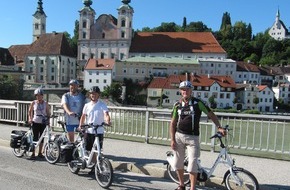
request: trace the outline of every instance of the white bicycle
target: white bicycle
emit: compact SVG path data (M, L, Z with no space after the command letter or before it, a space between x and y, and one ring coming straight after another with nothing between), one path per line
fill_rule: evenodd
M225 145L222 140L222 133L218 132L209 139L216 138L220 141L220 145L221 149L219 154L217 158L211 168L207 169L201 166L200 159L198 163L198 172L197 181L204 182L208 180L212 175L218 164L223 164L229 169L225 173L223 179L222 184L226 184L225 185L228 190L241 189L259 190L259 186L258 182L256 178L252 173L245 169L240 167L236 167L235 160L231 158L228 152L227 148L227 144ZM167 154L167 162L165 163L167 166L167 171L170 177L175 183L179 183L177 174L175 170L171 164L174 157L173 151L169 151L165 154ZM184 162L184 184L190 184L189 173L187 172L188 158L186 155ZM229 129L227 124L224 128L228 133Z
M112 183L113 179L113 170L112 165L108 158L104 157L104 156L101 149L101 144L99 136L98 129L109 125L105 123L100 124L102 125L93 125L91 124L82 126L83 129L79 132L79 136L81 139L74 149L72 154L73 160L69 162L68 161L68 166L71 172L76 174L82 169L88 168L91 169L95 166L95 176L97 181L100 186L104 188L108 188ZM92 149L88 155L85 146L84 131L88 128L93 128L95 132L95 138ZM93 156L96 155L96 164L93 160Z
M50 118L57 118L58 116L53 115L49 117L42 115L37 115L43 117L43 121L46 125L46 127L42 134L38 140L39 141L33 141L33 132L31 123L29 126L29 131L23 131L13 130L11 134L10 146L12 149L13 154L17 157L20 157L27 156L29 159L35 150L42 142L44 139L44 155L47 161L52 161L58 158L51 156L46 155L49 152L53 152L58 151L59 153L59 147L55 145L51 137L52 137L51 133L51 129L49 126L49 122L48 122Z

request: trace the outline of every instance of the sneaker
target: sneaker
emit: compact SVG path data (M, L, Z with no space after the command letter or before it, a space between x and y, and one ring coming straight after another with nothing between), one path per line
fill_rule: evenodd
M88 174L90 175L94 175L95 173L95 168L94 166Z
M44 157L41 153L37 155L39 156L37 157L41 158L45 158Z
M35 160L36 158L34 154L32 154L29 159L30 160Z
M185 186L180 186L180 185L174 190L186 190Z

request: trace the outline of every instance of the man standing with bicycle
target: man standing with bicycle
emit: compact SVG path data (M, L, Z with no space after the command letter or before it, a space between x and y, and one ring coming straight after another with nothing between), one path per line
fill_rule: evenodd
M74 141L74 133L79 124L79 118L82 112L83 107L85 103L85 96L78 90L79 84L78 80L72 79L69 83L69 92L65 93L62 97L61 104L62 105L65 112L65 115L66 129L68 133L69 141L73 143Z
M100 125L104 122L108 124L109 126L111 123L110 118L109 111L107 106L103 101L99 100L101 92L98 86L93 86L89 91L90 95L89 96L91 100L91 101L85 104L80 120L79 128L77 129L81 130L81 126L86 122L87 124ZM92 148L95 140L95 131L91 128L89 128L86 132L85 141L86 139L86 150L90 152ZM98 134L100 141L100 149L101 147L102 149L104 128L100 127L96 130L98 130ZM92 171L89 172L89 174L93 174L94 172L94 168L96 167L93 167ZM95 161L96 157L95 158L95 154L93 160Z
M197 179L198 167L197 163L200 155L199 128L199 124L202 111L208 116L217 127L220 132L225 136L225 130L221 128L219 121L216 115L211 111L209 107L205 105L202 101L192 96L192 84L188 81L184 81L180 83L179 87L182 98L174 104L173 108L171 121L170 125L171 141L171 147L174 151L174 167L177 171L178 176L179 180L179 186L174 190L185 190L185 186L183 177L184 175L184 170L185 148L187 148L189 160L187 169L190 174L190 179L191 185L190 190L195 190Z

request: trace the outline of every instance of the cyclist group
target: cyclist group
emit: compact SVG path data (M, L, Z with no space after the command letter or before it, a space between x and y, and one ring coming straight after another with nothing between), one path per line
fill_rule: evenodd
M172 116L170 125L171 143L171 147L174 153L174 163L179 179L179 186L174 190L186 190L183 178L184 172L184 168L183 163L185 155L185 151L187 148L189 157L188 170L190 174L190 190L195 190L197 175L197 162L200 155L199 130L199 123L202 111L213 121L213 123L217 126L218 130L223 136L227 133L221 126L217 117L209 107L199 99L192 96L192 84L188 81L182 81L179 86L181 97L182 98L173 105ZM92 87L89 91L90 102L85 102L86 98L82 93L78 91L79 83L76 79L69 82L69 87L70 91L66 93L62 96L61 104L65 112L66 125L70 142L74 142L74 131L81 128L84 123L92 123L95 125L99 125L103 122L110 124L110 117L108 108L106 104L99 100L100 94L100 89L96 86ZM49 106L43 99L43 90L37 88L34 93L36 100L32 102L29 111L29 121L33 123L33 131L35 135L34 140L36 141L43 131L45 127L36 115L40 112L49 116ZM87 130L86 141L86 148L88 151L92 148L95 137L93 130ZM41 148L40 146L38 156L42 157ZM103 141L103 134L98 137Z

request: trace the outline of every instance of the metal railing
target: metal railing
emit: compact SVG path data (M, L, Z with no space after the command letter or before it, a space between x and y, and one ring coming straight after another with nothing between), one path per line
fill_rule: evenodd
M228 142L233 153L246 154L244 155L254 154L254 156L268 157L280 159L290 159L290 116L268 115L234 114L230 113L215 113L219 118L222 125L229 125L231 129L228 136ZM106 134L107 137L129 140L134 140L149 143L165 144L170 145L170 133L169 129L170 119L170 110L166 109L160 109L141 107L143 108L131 107L115 107L109 106L111 118L113 126L107 129ZM18 125L25 122L28 117L28 109L30 102L24 101L16 101L0 100L0 122L10 122ZM215 133L216 127L210 122L204 114L201 119L200 130L200 140L203 149L211 150L213 151L218 148L215 141L208 139ZM51 121L51 126L59 127L56 120L64 120L63 111L59 103L51 103L51 113L59 115L57 119Z

